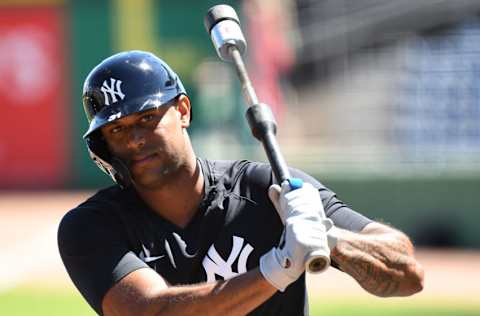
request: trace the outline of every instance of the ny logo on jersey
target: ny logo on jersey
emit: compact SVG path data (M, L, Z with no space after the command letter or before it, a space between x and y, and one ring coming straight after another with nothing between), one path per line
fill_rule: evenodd
M210 248L202 263L204 269L207 276L207 282L215 281L215 275L222 276L225 280L247 271L247 260L254 248L248 243L244 246L244 239L237 236L233 236L233 247L226 261L220 256L213 244ZM237 264L237 270L235 273L232 269L232 265L238 259Z
M123 100L125 96L126 95L122 92L121 87L122 82L123 81L112 78L110 78L110 86L108 85L107 80L104 81L102 85L101 90L104 94L105 102L106 105L110 105L109 99L109 95L112 103L118 102L117 97L117 96L121 99Z

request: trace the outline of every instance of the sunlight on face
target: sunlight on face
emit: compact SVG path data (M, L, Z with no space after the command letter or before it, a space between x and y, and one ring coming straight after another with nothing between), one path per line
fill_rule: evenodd
M187 137L180 122L180 114L176 105L165 106L153 109L123 117L101 128L102 133L112 154L121 159L127 166L136 185L147 188L153 188L164 185L170 181L186 162L187 156L185 137Z

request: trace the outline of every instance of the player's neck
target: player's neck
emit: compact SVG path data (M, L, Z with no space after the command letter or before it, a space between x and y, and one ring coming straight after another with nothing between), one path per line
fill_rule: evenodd
M175 177L175 181L156 190L142 190L137 188L138 193L146 203L154 212L180 227L185 227L195 215L204 193L204 178L201 168L196 162L195 156L193 160Z

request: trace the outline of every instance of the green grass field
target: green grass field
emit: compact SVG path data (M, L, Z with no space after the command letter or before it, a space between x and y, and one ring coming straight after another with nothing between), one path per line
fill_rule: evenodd
M358 299L341 299L337 297L333 299L324 298L311 303L311 315L346 316L422 316L480 316L480 305L446 303L441 301L436 301L416 303L405 300L400 301L378 300L373 301ZM87 316L95 314L77 293L70 289L61 290L57 289L17 288L0 294L0 315L5 316Z
M442 303L442 301L416 302L411 302L406 299L401 304L396 299L393 303L390 299L384 299L380 302L378 299L372 300L350 299L343 300L336 298L327 302L321 302L318 300L311 303L310 315L345 316L480 316L480 305L462 304Z
M17 288L0 294L0 315L5 316L86 316L95 314L85 302L81 296L70 289L65 290L55 289L25 288Z

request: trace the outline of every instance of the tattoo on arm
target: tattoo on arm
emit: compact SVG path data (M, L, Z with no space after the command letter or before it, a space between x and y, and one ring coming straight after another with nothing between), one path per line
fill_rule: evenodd
M363 235L351 233L353 235L338 243L336 248L332 249L332 258L338 265L340 269L352 276L364 289L373 294L384 297L395 295L399 290L402 280L405 275L405 267L409 264L412 259L409 255L412 251L409 244L392 238L391 240L386 239L380 240L373 236Z

